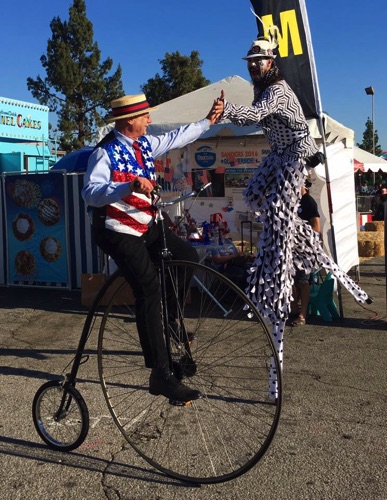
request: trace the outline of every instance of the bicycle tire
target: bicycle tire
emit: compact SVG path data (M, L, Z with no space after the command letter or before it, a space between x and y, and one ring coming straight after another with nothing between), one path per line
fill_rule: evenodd
M231 480L245 473L259 461L267 450L277 429L281 410L282 380L278 356L269 332L258 311L242 291L224 276L206 266L184 261L166 261L166 274L176 290L187 277L194 275L191 285L199 281L202 285L191 288L190 293L177 300L178 322L183 323L184 338L178 341L173 334L171 341L172 356L182 359L192 355L196 365L196 373L183 382L203 392L203 398L184 406L175 406L162 396L155 397L148 393L149 370L145 366L137 333L133 306L118 303L118 294L122 298L122 289L117 288L101 319L98 343L98 365L100 380L107 405L117 426L130 445L150 464L173 478L196 483L216 483ZM275 400L269 399L269 365L273 362L277 372L278 396Z
M32 407L33 421L36 429L39 435L44 442L54 449L66 452L79 447L84 441L88 433L89 427L89 415L86 403L77 389L71 385L66 388L66 400L65 407L59 419L56 415L62 401L64 389L62 381L58 380L54 380L44 384L39 388L34 397Z

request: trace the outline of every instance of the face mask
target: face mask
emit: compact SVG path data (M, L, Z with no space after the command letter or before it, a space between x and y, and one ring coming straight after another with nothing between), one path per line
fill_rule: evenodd
M253 81L255 81L259 80L263 78L267 72L269 68L269 59L254 58L249 61L248 62L248 70Z

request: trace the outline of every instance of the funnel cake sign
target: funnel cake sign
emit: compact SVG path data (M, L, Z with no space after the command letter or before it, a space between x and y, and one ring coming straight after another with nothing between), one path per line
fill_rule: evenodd
M48 136L48 107L0 97L0 140L13 139L19 139L37 141L47 140Z
M59 173L47 175L38 174L18 175L6 175L4 179L6 232L8 263L8 284L24 286L68 287L68 265L64 177Z

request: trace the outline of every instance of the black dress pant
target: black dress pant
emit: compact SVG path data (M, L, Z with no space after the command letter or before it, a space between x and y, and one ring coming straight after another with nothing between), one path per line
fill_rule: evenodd
M136 301L136 322L140 341L147 368L160 367L167 368L169 363L164 339L161 315L161 290L158 273L154 263L160 260L160 252L163 246L161 224L153 224L145 234L140 237L117 232L101 227L93 227L96 242L103 252L112 257L125 278L132 288ZM188 243L178 237L165 227L167 247L171 254L173 259L179 259L198 262L198 256L196 250Z

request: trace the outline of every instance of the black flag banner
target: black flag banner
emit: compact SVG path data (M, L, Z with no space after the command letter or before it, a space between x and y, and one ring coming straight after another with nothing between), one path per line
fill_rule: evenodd
M305 0L250 0L256 14L267 28L271 25L276 25L279 29L279 44L276 62L285 78L297 96L307 118L320 118L322 112L315 64L308 19L306 9ZM267 32L258 18L257 21L259 36L265 36Z

